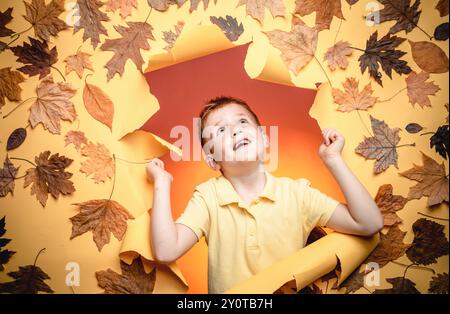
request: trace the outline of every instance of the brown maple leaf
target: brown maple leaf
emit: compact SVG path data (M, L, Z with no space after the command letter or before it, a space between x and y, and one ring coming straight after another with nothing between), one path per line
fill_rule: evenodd
M226 14L226 18L213 16L210 17L210 21L214 24L216 24L224 33L230 41L236 41L244 31L243 25L242 23L238 24L237 20L231 16Z
M5 216L3 216L3 217L0 221L0 272L4 270L4 265L8 263L12 256L18 252L7 250L9 249L2 249L12 240L8 238L3 238L7 230L6 231L5 224L6 226Z
M372 293L375 294L420 294L420 293L415 287L416 284L409 279L407 278L401 277L398 277L394 278L387 278L386 281L392 284L393 288L389 289L377 289Z
M449 60L446 54L440 47L433 43L424 41L415 42L408 40L411 46L411 50L413 58L416 64L424 71L430 73L444 73L448 72L449 66Z
M165 50L170 51L173 47L183 28L185 24L183 21L178 21L178 22L175 26L175 32L171 30L169 31L164 31L163 34L163 40L167 43L166 47L164 47Z
M77 0L78 11L80 18L74 26L74 34L80 30L80 29L84 28L83 38L83 42L90 38L92 46L95 50L100 41L99 34L108 35L106 30L101 21L105 22L109 21L109 17L98 9L103 6L102 2L98 0Z
M372 97L373 90L370 83L365 86L361 93L359 92L358 87L359 82L354 78L346 78L346 80L343 84L344 92L338 89L333 88L332 91L334 102L340 105L337 110L345 112L350 112L354 110L366 110L371 107L374 106L378 99L378 97Z
M17 173L20 166L16 168L12 163L7 156L5 159L3 168L0 168L0 197L4 197L9 193L11 193L11 195L14 195L15 182L15 178Z
M26 10L26 15L23 16L28 22L32 24L35 32L35 35L39 37L44 40L48 40L51 36L55 36L61 31L69 28L67 24L63 21L58 18L61 13L65 11L64 4L66 0L52 0L47 6L44 0L32 0L31 4L24 1L25 6Z
M15 32L10 29L8 29L5 25L9 23L12 19L11 13L12 13L13 8L11 7L2 12L0 10L0 37L3 37L12 35Z
M28 265L26 266L19 266L19 270L14 272L9 272L8 275L9 276L16 280L11 282L0 283L0 293L21 294L36 294L41 291L43 292L52 293L54 292L47 283L44 282L44 280L51 279L40 267L32 265Z
M431 103L428 97L430 95L435 95L441 88L433 82L426 82L429 78L429 74L425 72L421 72L418 74L412 71L405 80L407 84L407 91L410 103L414 106L417 102L422 108L426 106L431 107Z
M85 107L88 112L93 118L109 127L112 131L112 126L114 115L114 104L108 96L103 90L96 86L92 84L86 83L83 92L83 100Z
M293 25L290 32L286 32L278 30L270 31L265 33L268 37L272 45L281 51L281 56L284 62L293 73L297 75L301 69L313 59L317 46L317 31L300 22Z
M240 0L236 7L246 4L246 14L251 16L257 20L261 23L263 23L264 19L265 12L265 8L269 9L273 17L281 16L284 17L286 9L283 0Z
M24 81L24 78L20 72L16 71L11 71L11 67L8 67L0 69L0 109L6 104L5 99L6 98L11 101L21 101L21 94L22 88L18 85Z
M419 166L413 163L413 168L400 173L399 174L409 179L420 182L414 186L409 188L408 199L419 199L424 196L428 196L427 206L430 207L441 203L444 201L448 203L449 201L449 179L445 172L445 166L443 162L439 165L435 160L421 152L422 156L423 166Z
M437 262L437 258L449 254L449 243L444 232L445 226L424 218L420 218L414 223L412 227L414 234L414 239L411 247L407 250L406 254L411 261L418 264L428 265Z
M84 69L88 69L92 71L94 71L92 64L88 57L92 56L92 55L84 52L78 51L77 52L77 53L73 55L68 56L64 61L66 64L65 71L66 75L73 71L75 71L81 80L83 73Z
M150 24L143 22L126 22L129 27L119 26L114 26L117 32L122 35L122 38L114 39L107 39L104 44L100 47L102 50L114 52L114 56L109 60L105 66L108 70L107 77L108 82L118 72L120 76L123 74L126 61L130 59L134 62L138 70L142 72L142 66L144 62L139 49L149 50L150 46L148 43L148 39L154 39L152 32L153 28Z
M439 0L435 7L439 12L441 17L445 16L449 14L449 1L447 0Z
M80 171L84 173L88 176L93 174L92 178L97 184L100 182L105 182L107 178L112 178L115 168L114 161L109 151L105 145L97 143L97 145L90 143L82 147L81 154L88 157L87 161L82 162L81 165Z
M344 70L348 67L348 56L352 55L353 50L350 47L350 43L346 41L340 41L328 49L324 56L324 60L328 60L328 66L331 71L335 71L338 66Z
M162 12L166 11L169 7L169 6L173 4L177 4L179 9L187 0L147 0L148 4L153 8L157 10ZM205 9L207 9L209 4L209 0L191 0L190 9L190 13L197 9L198 5L199 5L200 1L202 1ZM214 0L214 3L217 3L217 0Z
M395 128L391 129L383 120L378 120L370 115L372 129L374 134L372 137L364 137L364 141L362 142L356 147L355 152L367 159L376 159L374 166L374 173L378 174L387 169L390 165L394 165L398 170L398 154L396 149L400 139L398 133L401 128Z
M130 15L133 8L133 7L137 9L137 1L135 0L108 0L108 2L106 2L106 11L115 12L116 10L120 10L120 15L123 19Z
M296 0L295 3L296 6L294 10L293 14L298 14L302 16L308 15L316 11L316 18L315 27L318 32L325 29L329 29L333 16L345 20L342 14L341 7L341 0Z
M50 73L50 68L53 64L57 62L57 51L55 46L50 50L48 49L48 45L46 41L42 42L36 39L29 37L31 45L25 42L22 47L20 46L12 47L10 48L13 53L18 57L17 61L27 64L24 66L17 69L22 72L31 76L38 75L39 73L39 79L41 79Z
M393 195L393 186L390 184L385 184L379 187L375 200L376 203L379 208L384 219L384 226L390 227L402 222L402 219L395 213L403 208L408 201L408 199L400 195Z
M60 134L60 128L61 130L60 121L63 120L67 120L73 122L77 116L74 105L70 100L75 94L76 90L72 89L69 83L54 83L53 78L50 76L41 81L36 91L37 95L37 98L30 108L30 115L29 120L32 128L35 128L37 124L42 123L45 129L54 134Z
M403 241L405 236L407 232L401 231L397 224L388 230L387 234L381 233L381 237L380 241L378 245L365 260L364 263L369 263L373 262L378 264L380 269L390 262L399 258L404 255L406 251L413 244L404 244Z
M449 274L444 272L443 274L439 274L436 276L432 277L428 291L429 293L438 294L448 294L449 292Z
M121 260L120 265L122 273L121 275L110 269L104 271L97 271L95 274L99 286L104 289L106 294L148 294L153 292L156 279L156 266L150 273L146 273L140 258L136 258L130 266Z
M361 272L359 271L359 267L353 271L351 275L350 275L339 285L339 289L344 288L346 289L345 293L348 294L348 293L352 293L357 291L361 288L364 287L364 280L367 273L363 271ZM332 288L337 289L336 285Z
M70 239L72 239L89 231L93 231L93 239L100 252L104 245L110 243L110 234L112 233L117 240L121 241L127 229L127 219L134 219L127 209L117 202L109 199L97 199L73 204L78 206L81 212L70 218L72 225L72 233Z
M75 147L78 152L82 144L87 144L88 142L88 140L85 135L84 132L80 131L76 131L70 130L72 131L68 131L65 136L65 147L70 144L72 143Z
M64 170L73 162L73 160L64 156L59 156L59 152L50 156L50 151L46 150L35 157L36 167L30 168L26 171L24 182L24 188L31 184L31 195L36 194L36 197L44 208L45 208L49 192L56 200L60 194L67 195L72 194L75 190L73 182L69 180L73 174Z

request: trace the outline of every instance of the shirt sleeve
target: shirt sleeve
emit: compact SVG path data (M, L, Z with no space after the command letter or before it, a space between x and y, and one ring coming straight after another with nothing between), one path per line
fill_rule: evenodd
M315 188L311 186L311 183L308 179L302 178L296 181L299 183L301 196L301 201L303 221L308 230L312 230L316 226L325 226L339 204L340 202L326 194Z
M182 214L178 218L175 223L183 224L190 228L196 234L198 243L202 236L207 236L209 233L210 217L207 204L201 192L196 189L184 210Z

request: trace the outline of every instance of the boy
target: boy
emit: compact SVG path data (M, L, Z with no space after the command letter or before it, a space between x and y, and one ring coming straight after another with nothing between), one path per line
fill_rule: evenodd
M183 213L174 223L171 212L170 199L170 186L173 178L164 168L163 162L158 159L151 160L146 166L147 174L154 183L154 190L151 227L154 257L161 263L171 263L183 255L204 235L208 246L208 293L222 293L244 280L304 247L309 234L315 226L326 226L339 232L371 237L383 228L383 219L379 209L371 196L349 169L341 157L345 138L333 128L323 130L324 141L319 148L319 156L337 180L348 204L343 204L310 186L310 181L304 178L294 179L283 177L275 177L264 169L263 161L264 151L267 146L267 138L261 127L258 117L242 99L228 97L219 97L208 101L200 114L200 134L206 162L210 168L221 171L220 177L212 178L197 186Z

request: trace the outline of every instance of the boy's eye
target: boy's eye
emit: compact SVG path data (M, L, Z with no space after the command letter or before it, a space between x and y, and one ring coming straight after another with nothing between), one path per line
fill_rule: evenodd
M219 135L225 131L225 127L219 127L217 130L216 134Z
M243 118L241 118L240 121L240 123L246 123L249 121L247 119Z

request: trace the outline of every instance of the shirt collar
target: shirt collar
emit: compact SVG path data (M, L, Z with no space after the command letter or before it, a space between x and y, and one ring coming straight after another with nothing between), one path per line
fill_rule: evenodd
M228 179L227 179L222 175L217 178L217 191L219 204L222 206L232 203L239 203L240 199L238 194ZM274 176L265 170L266 179L266 183L263 190L259 196L260 197L264 197L269 199L275 202L275 188L276 190L275 180Z

